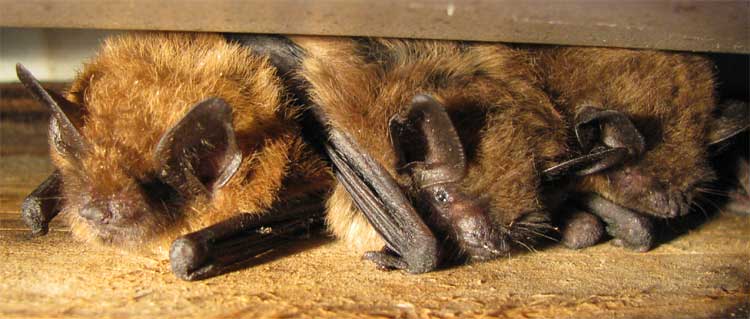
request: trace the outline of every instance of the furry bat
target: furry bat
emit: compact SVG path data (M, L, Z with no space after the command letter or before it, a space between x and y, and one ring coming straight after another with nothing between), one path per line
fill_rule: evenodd
M282 50L278 55L301 59L296 80L307 96L300 97L310 103L310 114L327 133L323 139L338 181L328 202L327 221L330 230L358 251L368 251L364 256L384 269L404 269L412 273L428 272L448 259L483 260L508 254L513 246L527 246L548 229L547 214L540 198L541 170L552 166L567 153L563 121L536 82L525 53L499 45L470 44L448 41L319 38L292 38L295 49Z
M52 111L49 135L52 161L57 170L26 199L22 208L23 217L36 234L46 233L48 223L58 212L67 221L76 239L112 245L126 250L169 256L175 275L186 280L200 279L226 272L276 242L308 228L314 221L322 219L324 194L331 185L327 166L301 139L295 111L291 108L281 82L268 58L217 35L182 33L134 33L108 39L96 56L75 79L66 97L44 89L23 66L17 66L19 78L39 101Z
M608 145L622 148L622 166L597 167L587 173L597 173L576 179L573 191L580 194L579 201L585 210L598 216L607 224L607 231L616 239L615 243L642 251L650 249L654 239L651 217L671 218L687 214L695 200L715 176L709 165L709 147L748 128L748 104L716 104L713 64L707 59L696 55L662 52L596 48L546 48L533 50L544 86L556 106L569 120L569 125L577 138L577 148L583 151L597 147L591 141L592 137ZM575 249L596 243L603 232L597 219L585 213L579 213L570 218L563 230L563 242Z
M715 190L707 190L717 196L719 200L726 200L725 206L721 207L728 211L740 214L750 214L750 163L749 159L750 147L750 133L746 131L743 133L714 145L709 149L713 153L719 154L712 162L714 168L717 172L719 182L717 183L720 188ZM730 100L726 103L735 104L734 107L747 107L747 102L743 102L735 100Z

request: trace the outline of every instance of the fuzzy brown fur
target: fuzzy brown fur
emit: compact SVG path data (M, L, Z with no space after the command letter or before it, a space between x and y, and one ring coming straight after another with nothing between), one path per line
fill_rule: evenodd
M571 120L578 108L586 105L621 111L630 117L646 141L646 152L640 158L633 160L618 168L582 178L576 186L576 191L597 193L621 206L662 217L669 217L685 214L701 184L711 180L714 175L707 162L707 127L716 104L714 93L714 70L710 61L697 55L634 50L594 48L552 48L536 50L538 66L546 89L557 107Z
M231 44L218 35L181 33L134 33L107 39L100 51L76 78L67 98L84 106L86 115L80 132L92 148L79 159L71 159L51 149L53 162L62 172L64 204L62 211L76 237L88 241L111 244L131 250L156 253L161 257L166 257L171 241L182 234L200 229L239 213L261 213L282 196L327 189L330 178L323 163L303 144L295 120L296 113L290 111L279 79L265 57L255 56L248 50L236 44ZM162 135L186 114L194 104L209 97L223 98L232 108L234 130L243 158L240 168L227 185L210 195L189 199L180 211L171 211L162 205L147 203L138 181L153 179L158 168L154 160L154 150ZM114 203L145 208L131 224L118 229L107 229L93 225L77 213L90 200L110 200Z
M471 45L446 41L320 38L295 38L296 42L308 52L300 73L310 84L309 96L330 116L330 125L346 132L395 177L404 189L410 190L410 179L397 174L397 159L389 141L388 122L393 115L404 111L416 94L423 93L431 95L445 106L457 129L467 154L468 175L462 183L467 193L480 199L498 231L508 234L510 239L524 245L539 234L539 227L545 227L545 212L539 198L540 181L538 172L566 153L563 122L535 81L527 56L523 52L500 45ZM328 203L328 223L332 232L358 251L380 249L383 241L353 204L343 186L338 184Z

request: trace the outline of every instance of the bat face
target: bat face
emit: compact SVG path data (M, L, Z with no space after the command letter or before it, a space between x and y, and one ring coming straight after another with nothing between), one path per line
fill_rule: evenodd
M139 243L148 242L160 234L160 230L173 228L178 220L178 213L182 205L182 200L174 189L154 177L150 180L141 182L126 174L129 172L112 170L104 178L96 171L73 171L61 170L65 187L64 195L67 204L64 211L76 237L127 247ZM84 160L90 164L100 159L93 157ZM110 158L108 163L113 164Z
M544 94L536 89L533 77L521 53L502 46L469 46L454 42L381 40L311 39L294 39L309 53L302 65L302 75L310 84L310 98L327 115L330 126L345 133L393 177L401 190L406 193L442 245L455 245L459 255L473 259L486 259L507 253L512 246L524 245L539 235L546 226L545 213L539 199L539 168L564 153L564 132L553 128L562 126L561 118L554 112ZM377 249L385 243L355 208L343 185L337 185L329 204L329 227L357 250ZM388 241L386 247L397 249Z
M312 186L299 188L299 193L326 187L327 175L322 163L305 149L293 120L295 112L282 110L286 104L279 80L266 60L237 45L229 43L219 35L176 33L136 33L108 39L98 54L77 77L65 99L38 86L36 95L52 107L53 115L50 125L51 157L62 179L62 216L68 221L75 236L83 240L115 245L125 249L165 254L176 236L203 228L241 213L260 214L272 206L282 191L297 192L283 183L305 178ZM23 68L19 66L19 75L30 88L38 85Z
M707 132L715 105L713 74L712 65L707 60L697 56L646 51L582 48L553 49L542 57L539 62L545 70L549 91L563 111L573 118L583 105L591 105L624 113L633 123L644 139L644 152L639 156L633 156L620 167L584 177L579 186L580 191L597 193L618 204L636 211L662 217L673 217L683 215L688 212L697 191L701 185L715 177L707 161Z

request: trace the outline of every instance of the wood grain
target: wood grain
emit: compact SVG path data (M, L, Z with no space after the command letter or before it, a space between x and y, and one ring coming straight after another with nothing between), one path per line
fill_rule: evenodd
M152 1L148 0L112 1L0 0L0 26L23 27L206 31L350 36L372 36L443 39L624 47L695 51L750 53L749 1L597 1L583 0L561 1L465 0L443 1L422 0L416 1L382 0L293 0L275 1L253 0L248 1L216 0L181 1L177 0Z

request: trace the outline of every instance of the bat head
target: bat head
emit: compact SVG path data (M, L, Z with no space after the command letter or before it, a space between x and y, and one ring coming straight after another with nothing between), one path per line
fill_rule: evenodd
M660 217L671 218L687 214L695 200L704 189L707 183L714 179L714 173L707 161L709 156L710 146L724 141L748 129L748 108L746 103L729 103L719 105L712 116L702 121L708 123L684 123L677 125L687 132L667 141L660 138L659 128L670 127L669 125L648 124L648 119L633 119L642 129L646 147L639 144L628 148L636 155L628 159L622 159L624 165L604 171L583 181L583 188L594 189L605 197L620 205L631 209ZM624 141L624 138L612 138L613 134L602 129L596 134L601 134L603 139ZM639 135L639 132L632 132L632 136ZM635 125L630 130L637 130Z
M582 137L590 138L599 144L613 149L624 145L622 155L605 157L610 161L594 170L581 173L587 175L576 186L578 191L596 193L621 206L646 214L662 217L672 217L686 214L705 184L715 178L709 163L709 143L722 137L711 137L712 133L722 131L712 125L722 112L716 108L716 69L711 61L699 55L640 50L565 47L539 50L539 65L549 94L571 121L595 119L576 123L576 129L584 129L589 135L578 134L580 144L585 152L587 143L580 143ZM586 106L596 106L603 113L609 110L623 113L619 120L629 119L633 125L616 125L616 118L597 117L597 113L582 114ZM631 127L632 136L642 136L641 143L622 134L622 128Z
M413 99L407 114L395 115L390 122L390 137L400 163L400 172L410 176L419 195L417 204L438 233L452 240L461 256L474 260L485 260L509 253L512 245L518 243L522 245L538 237L541 232L536 226L545 227L544 212L533 204L537 194L536 172L533 163L519 155L512 152L491 154L509 163L495 163L490 156L468 162L465 149L458 132L444 105L428 95L420 94ZM486 145L467 145L475 151L496 151L519 148L527 150L528 144L513 138L499 138L498 130L514 130L512 126L496 124L484 130L482 141ZM474 173L482 175L469 175L471 165ZM472 131L461 127L463 134Z
M36 98L52 111L49 127L49 136L52 155L62 172L66 205L73 227L82 228L102 241L119 244L145 241L160 231L174 226L186 204L201 198L206 198L225 185L236 172L242 159L232 126L232 115L230 106L221 99L211 98L195 104L175 123L165 131L151 147L141 152L114 135L118 131L111 127L105 131L112 134L95 133L95 125L103 123L85 118L93 115L84 113L89 108L70 101L55 93L45 90L27 69L18 64L17 69L19 77ZM146 139L154 133L142 128L135 128ZM82 124L88 120L91 126Z
M280 120L279 107L283 102L275 74L266 61L239 46L228 43L218 35L174 33L142 33L109 38L96 57L79 73L66 97L47 91L20 65L17 70L20 79L39 100L51 110L49 142L52 162L61 173L63 198L61 217L67 219L74 236L80 239L111 244L133 250L161 249L179 234L198 229L238 211L241 203L243 211L270 204L282 182L289 129ZM229 194L246 194L231 186L245 181L234 177L239 172L244 153L265 167L250 180L253 192L242 199ZM253 173L254 165L245 168Z

